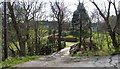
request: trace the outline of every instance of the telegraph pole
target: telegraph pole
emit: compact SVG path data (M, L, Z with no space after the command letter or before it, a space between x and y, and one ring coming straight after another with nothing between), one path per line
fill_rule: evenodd
M3 24L4 28L4 59L7 59L8 57L8 53L7 40L7 28L6 23L7 25L6 16L6 0L4 0L4 20Z

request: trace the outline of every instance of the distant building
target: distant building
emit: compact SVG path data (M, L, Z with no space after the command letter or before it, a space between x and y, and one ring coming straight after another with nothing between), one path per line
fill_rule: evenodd
M56 29L57 31L58 27L58 22L56 21L39 21L38 23L38 27L42 27L46 29ZM69 28L70 27L69 23L66 22L62 24L62 29L65 30Z
M29 24L30 29L35 29L35 27L38 28L43 28L48 30L53 29L58 30L58 22L56 21L30 21ZM63 31L69 29L70 25L71 24L66 22L62 24L62 29ZM18 24L22 30L23 29L25 31L27 27L27 23L23 23L25 22L22 23L22 22ZM8 27L10 24L9 22Z
M46 29L57 29L58 25L57 21L39 21L42 23L40 25Z
M91 26L92 31L97 32L97 23L92 23Z

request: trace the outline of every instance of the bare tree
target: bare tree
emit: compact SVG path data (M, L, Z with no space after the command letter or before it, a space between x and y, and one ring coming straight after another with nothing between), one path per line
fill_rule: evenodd
M40 20L43 15L42 10L41 12L42 6L42 1L39 6L36 5L37 3L37 1L34 8L33 7L34 10L32 14L33 16L33 20L34 22L36 17L37 19L39 17ZM35 22L35 30L34 28L35 34L35 53L38 54L39 54L39 50L40 48L38 46L38 22ZM37 17L37 11L39 15Z
M16 19L14 12L13 5L12 6L10 2L8 2L7 5L9 10L10 16L12 20L12 22L16 32L18 40L19 40L20 50L20 56L22 56L26 55L25 50L25 40L22 36L22 34L19 27L17 22Z
M94 9L93 13L92 11L91 14L92 12L91 19L92 22L97 24L96 28L97 27L96 31L97 35L98 36L94 39L96 39L96 41L100 42L99 45L100 45L100 49L102 49L102 42L99 37L100 37L99 34L100 30L99 32L98 30L100 23L100 17L98 12L97 9Z
M117 20L119 19L116 7L115 5L115 0L114 1L114 2L111 2L111 0L108 1L109 5L108 3L107 15L105 16L98 6L94 1L95 0L91 1L93 0L90 0L95 6L99 12L99 13L103 18L105 21L107 28L107 29L112 40L112 43L114 47L116 50L117 52L119 50L119 46L116 39L116 34L115 30L117 26L119 21ZM113 30L111 27L109 21L110 13L110 9L112 3L114 6L114 8L116 13L117 19L116 24Z
M34 2L24 1L25 0L21 1L17 1L19 2L15 1L13 6L14 8L14 13L16 18L16 22L17 22L20 28L21 35L24 36L24 38L23 38L25 43L27 43L27 47L26 45L27 49L31 49L29 48L30 46L30 41L29 43L30 39L29 41L30 37L29 34L30 24L31 19L32 21L32 17L30 17L30 16ZM14 43L16 47L16 45L14 41L13 40L13 45ZM25 36L26 36L27 37L25 37ZM29 53L29 50L28 51ZM27 53L27 52L26 51L26 53Z
M55 3L50 2L50 4L52 11L54 15L57 20L58 24L58 51L62 49L61 43L61 39L62 27L63 22L65 15L65 11L66 7L65 7L63 2L61 2L61 3L56 1Z
M39 22L35 20L38 19L40 20L42 17L44 12L42 10L42 2L40 3L38 3L38 0L33 1L35 2L26 1L22 0L24 1L15 2L14 5L11 5L14 7L13 11L14 9L14 13L16 20L16 21L18 25L16 26L20 26L17 28L19 28L19 32L20 32L22 37L23 37L25 43L28 43L26 45L27 49L24 49L29 51L25 53L28 53L28 55L33 55L34 54L34 50L31 49L35 49L35 52L39 50L36 50L39 48L37 46L38 42L38 41L34 41L33 39L37 40L38 36L37 35L37 31L35 30L38 30L38 27L35 27L39 24L35 22ZM30 33L31 29L34 29L35 33L35 37L36 38L31 38L34 37L34 36L31 36ZM34 43L35 42L35 44L34 45L30 43ZM15 42L13 42L15 45L16 46ZM35 26L32 26L33 25Z

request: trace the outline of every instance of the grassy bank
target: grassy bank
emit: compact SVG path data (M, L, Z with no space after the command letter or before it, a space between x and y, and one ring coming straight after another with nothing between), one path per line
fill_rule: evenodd
M96 43L96 45L98 48L99 49L95 51L91 51L89 50L85 52L80 52L76 54L72 54L72 56L98 56L107 55L116 54L120 54L120 52L115 52L115 50L112 44L112 41L109 35L108 34L100 33L93 32L92 36L92 40ZM70 43L71 45L75 43L70 42L72 43L67 42L69 43L65 43L69 45ZM68 37L74 37L71 35L67 35L69 36L65 36ZM90 40L88 36L86 39L86 40ZM116 37L117 39L119 38L117 37ZM83 46L80 47L83 48ZM68 47L67 45L66 47ZM78 38L78 37L77 36L77 38ZM79 41L78 40L78 42L79 42Z
M25 62L30 61L34 59L40 58L40 56L26 56L22 57L14 58L10 57L4 61L3 60L0 64L1 66L0 67L4 68L5 66L5 68L15 66L13 65L19 64Z
M98 56L111 55L120 54L120 50L119 52L115 52L115 50L110 50L112 51L108 50L102 50L98 51L91 51L79 52L76 54L72 54L69 56Z

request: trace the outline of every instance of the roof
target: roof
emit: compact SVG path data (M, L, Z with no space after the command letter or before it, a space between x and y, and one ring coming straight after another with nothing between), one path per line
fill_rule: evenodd
M91 23L91 27L97 27L97 23Z
M57 24L57 21L40 21L44 24L42 25L53 25Z

